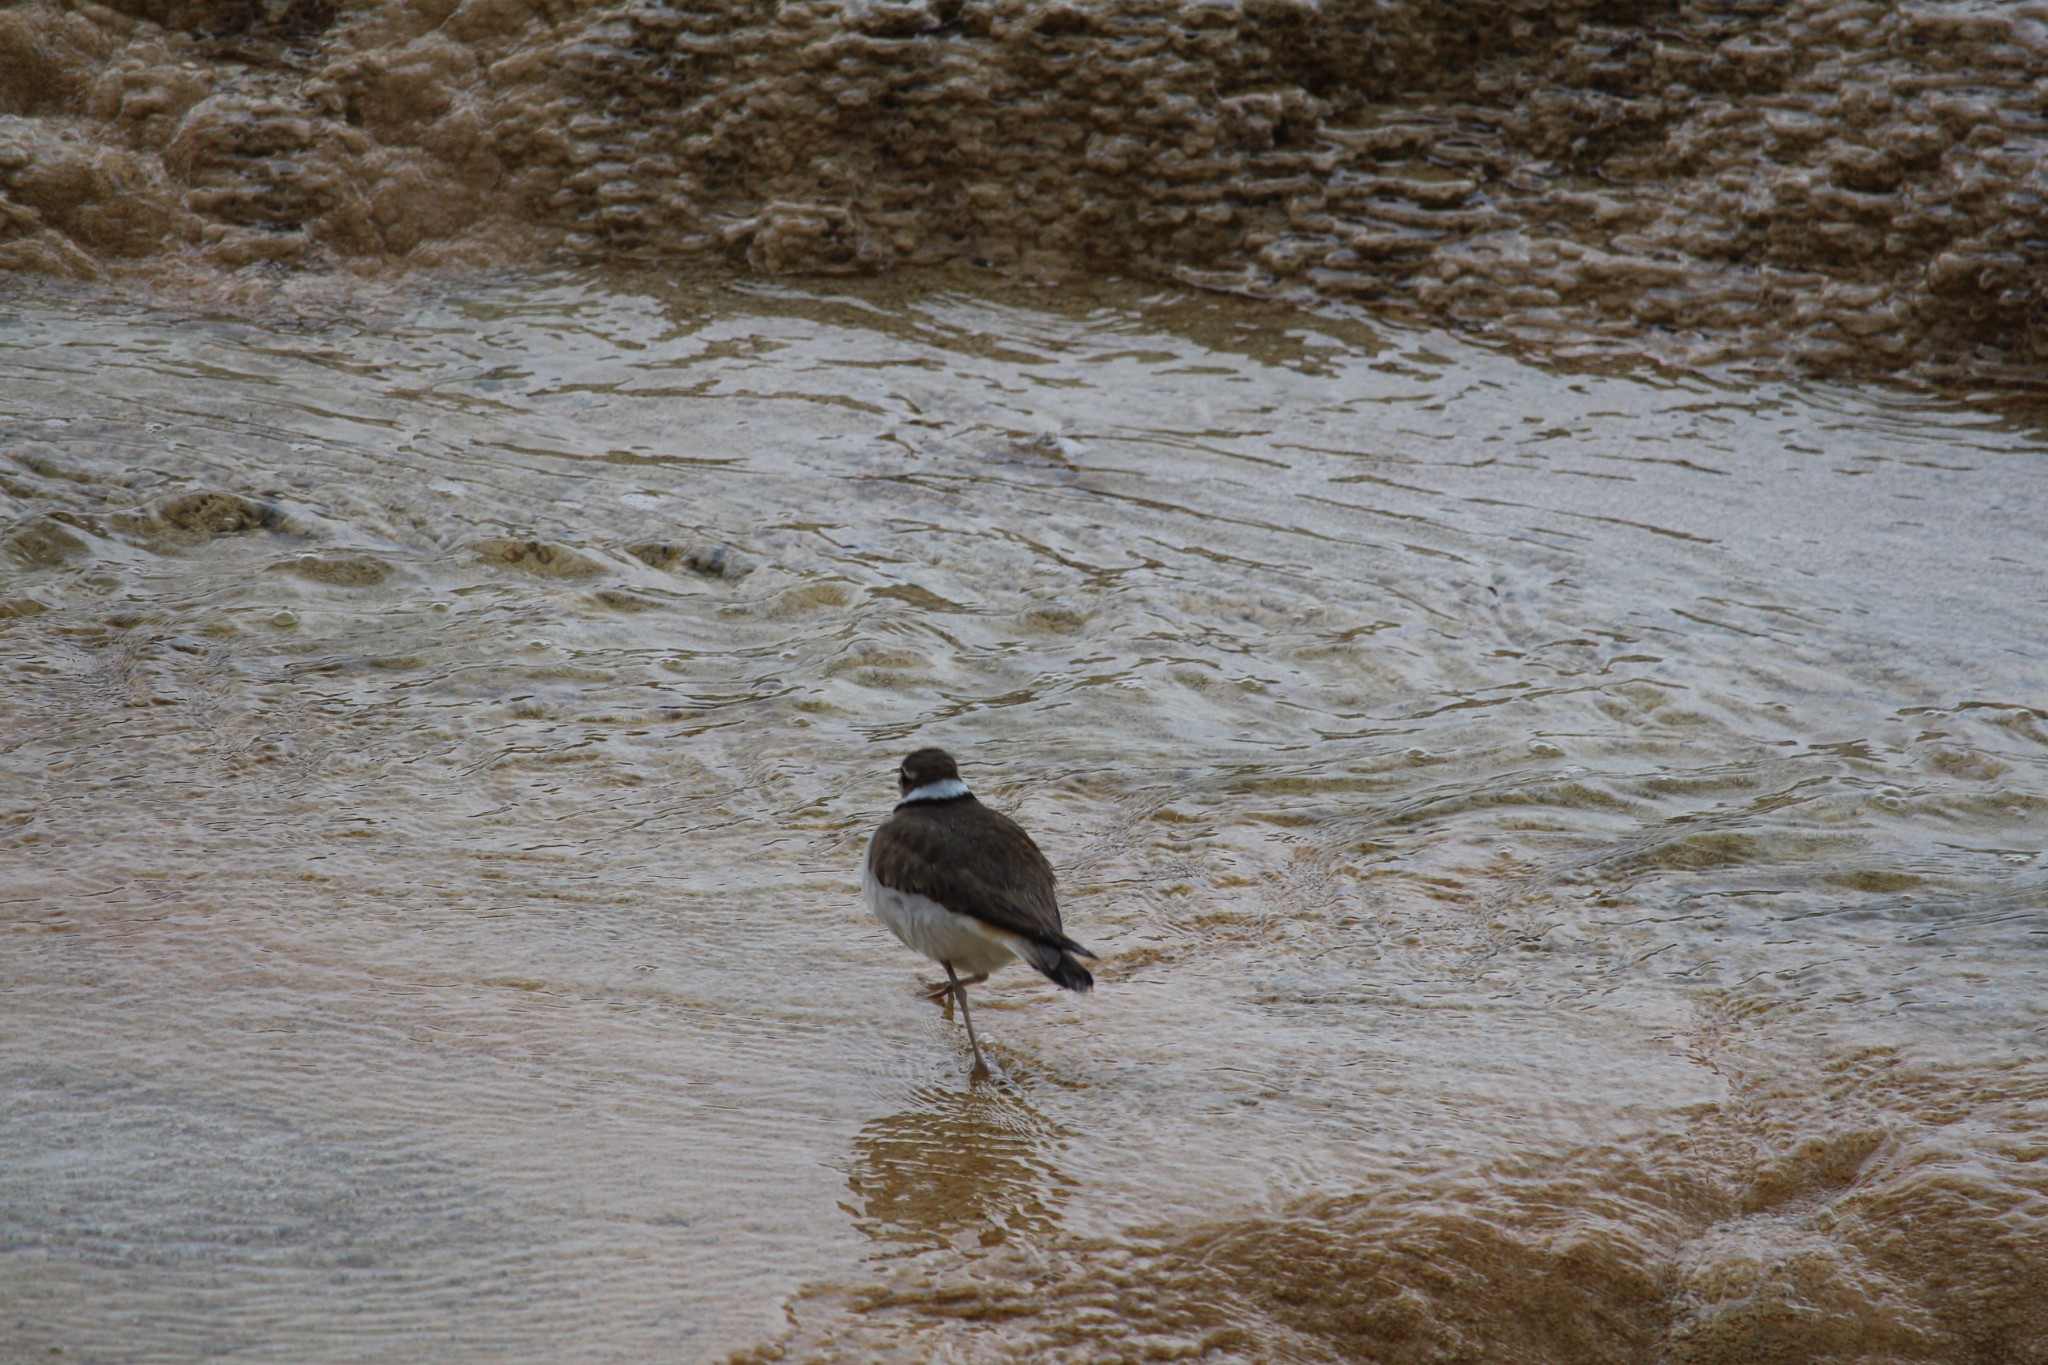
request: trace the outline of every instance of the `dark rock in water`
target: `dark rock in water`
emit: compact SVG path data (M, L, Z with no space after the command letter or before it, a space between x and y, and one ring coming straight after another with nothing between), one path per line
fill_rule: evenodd
M153 551L174 551L195 546L214 539L262 531L291 533L294 529L285 511L280 506L223 490L211 489L190 491L161 498L145 506L114 514L107 522Z
M203 536L228 535L256 529L278 529L284 525L285 517L280 508L232 493L216 490L202 490L170 497L155 503L150 510L151 518L175 530Z
M578 578L595 576L605 572L600 564L570 547L539 540L491 539L474 543L469 547L481 562L501 567L513 568L543 577Z
M22 568L33 569L53 567L88 553L90 547L86 541L52 517L38 516L25 519L0 535L0 551Z
M336 554L306 554L271 565L270 571L287 572L311 581L341 587L359 587L375 585L386 580L391 572L390 566L382 560L363 554L340 553Z
M651 567L671 572L685 570L707 577L737 580L752 572L754 566L736 551L723 544L683 544L668 542L644 542L629 547L629 552Z
M606 609L623 613L636 613L655 609L661 604L654 600L622 589L608 588L599 590L591 594L591 600L597 605Z

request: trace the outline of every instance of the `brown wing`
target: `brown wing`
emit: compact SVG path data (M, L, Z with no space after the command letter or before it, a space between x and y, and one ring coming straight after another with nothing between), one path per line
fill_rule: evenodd
M1012 821L968 796L947 802L910 804L893 813L873 846L873 874L887 886L925 896L947 908L1048 945L1085 954L1086 950L1064 935L1057 906L1054 872L1029 835Z

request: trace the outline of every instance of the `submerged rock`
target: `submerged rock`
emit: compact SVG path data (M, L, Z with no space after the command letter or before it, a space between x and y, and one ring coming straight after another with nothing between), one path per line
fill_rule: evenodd
M23 569L39 569L54 567L90 553L88 542L53 516L39 515L25 518L0 533L0 552Z
M144 506L112 514L108 523L151 550L176 552L220 538L258 531L293 533L296 529L282 507L222 489L199 489L162 497Z
M479 562L492 566L516 569L542 577L557 578L579 578L595 576L603 572L602 565L569 546L541 540L486 539L469 546Z
M687 544L667 542L643 542L629 547L629 552L651 567L668 571L686 570L706 577L729 579L739 579L752 572L753 564L727 545L712 543Z

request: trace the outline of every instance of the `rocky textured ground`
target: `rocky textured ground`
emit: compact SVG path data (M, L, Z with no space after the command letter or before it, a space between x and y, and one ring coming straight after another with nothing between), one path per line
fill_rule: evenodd
M496 265L567 256L715 262L767 272L864 271L959 258L1039 275L1111 270L1256 291L1296 290L1504 336L1562 353L1708 362L1735 358L1958 385L2032 388L2048 366L2048 3L1858 3L1854 0L1477 0L853 0L590 3L586 0L32 0L0 12L0 267L83 276Z

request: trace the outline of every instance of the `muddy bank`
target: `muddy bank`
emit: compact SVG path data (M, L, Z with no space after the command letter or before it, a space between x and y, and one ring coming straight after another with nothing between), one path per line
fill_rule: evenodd
M581 0L115 0L109 5L42 0L0 14L0 266L68 274L211 275L263 265L308 271L509 264L556 257L670 259L769 272L867 271L959 258L1037 274L1111 270L1242 289L1304 291L1571 352L1707 361L1749 357L1950 382L2031 385L2043 360L2048 6L1731 0L1721 3L1478 3L856 0L846 3L585 3Z

